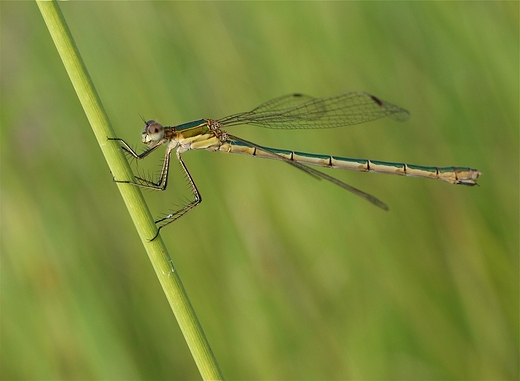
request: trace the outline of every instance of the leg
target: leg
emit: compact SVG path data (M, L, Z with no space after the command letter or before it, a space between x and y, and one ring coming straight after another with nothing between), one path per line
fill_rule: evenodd
M155 222L158 227L157 234L149 241L152 241L158 236L160 229L178 219L202 202L202 198L196 186L194 181L181 157L179 151L177 151L177 158L186 175L193 194L194 200L189 203L182 208L174 212L169 214L164 217L157 220ZM167 179L165 178L164 183L165 188ZM167 169L166 171L166 176L167 178Z
M159 179L155 182L138 176L134 176L137 182L123 181L118 181L133 184L140 187L149 189L158 190L162 191L166 189L168 180L170 161L171 150L168 149L165 155L160 174Z
M167 151L162 167L160 176L157 182L152 181L141 177L135 176L136 182L131 181L127 180L113 180L116 182L133 184L144 188L160 190L164 190L166 187L168 171L169 167L170 155L170 151ZM108 140L120 141L121 147L127 154L138 160L142 159L148 156L151 152L155 151L158 147L162 145L162 141L152 147L149 148L140 154L137 153L127 142L120 138L110 138L109 136Z
M152 147L147 149L143 152L141 154L137 154L135 151L127 142L120 138L113 138L109 137L107 138L108 140L119 141L121 144L121 148L127 153L136 159L142 159L147 156L161 145L164 142L160 142Z

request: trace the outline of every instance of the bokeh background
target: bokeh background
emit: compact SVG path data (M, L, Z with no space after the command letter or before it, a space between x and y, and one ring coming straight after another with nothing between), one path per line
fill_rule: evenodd
M228 379L437 379L519 379L519 293L519 2L179 2L79 2L60 5L117 134L140 148L141 116L171 125L201 118L216 118L253 108L264 101L293 91L323 97L355 90L366 91L411 111L411 118L405 124L386 119L364 125L324 131L274 131L251 127L233 127L232 133L268 146L333 155L441 166L470 166L481 170L480 187L455 186L438 181L332 170L328 173L385 201L391 208L387 213L331 184L315 180L283 163L202 151L183 155L205 200L198 208L161 232L223 372ZM35 3L1 2L1 52L1 378L6 380L73 379L109 380L196 379L200 377L100 151ZM183 175L175 166L167 193L145 193L154 215L181 204L189 194ZM151 160L157 170L162 153Z

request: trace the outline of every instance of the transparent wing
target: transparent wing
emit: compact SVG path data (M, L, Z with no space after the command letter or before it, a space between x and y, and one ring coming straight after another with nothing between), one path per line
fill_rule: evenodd
M259 114L267 112L271 112L283 111L317 99L314 97L302 94L290 94L288 95L282 96L268 101L262 104L251 111L243 114L253 114L251 115Z
M369 94L361 92L349 92L337 96L322 98L315 98L300 94L295 94L283 96L264 103L251 111L232 115L219 120L222 126L227 126L241 124L250 124L268 128L293 129L318 129L333 128L364 123L388 116L393 119L404 122L409 116L408 111Z

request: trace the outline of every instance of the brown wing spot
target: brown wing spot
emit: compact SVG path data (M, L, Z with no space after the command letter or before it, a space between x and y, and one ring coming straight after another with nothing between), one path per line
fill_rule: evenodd
M371 99L381 107L383 106L383 102L379 99L376 97L372 95L369 95Z

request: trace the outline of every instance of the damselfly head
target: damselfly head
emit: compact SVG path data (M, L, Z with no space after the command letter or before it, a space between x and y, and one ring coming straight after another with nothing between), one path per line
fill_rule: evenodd
M164 136L164 127L159 123L153 120L148 120L150 121L145 122L145 126L144 130L142 134L142 142L148 145L156 143L161 140Z

